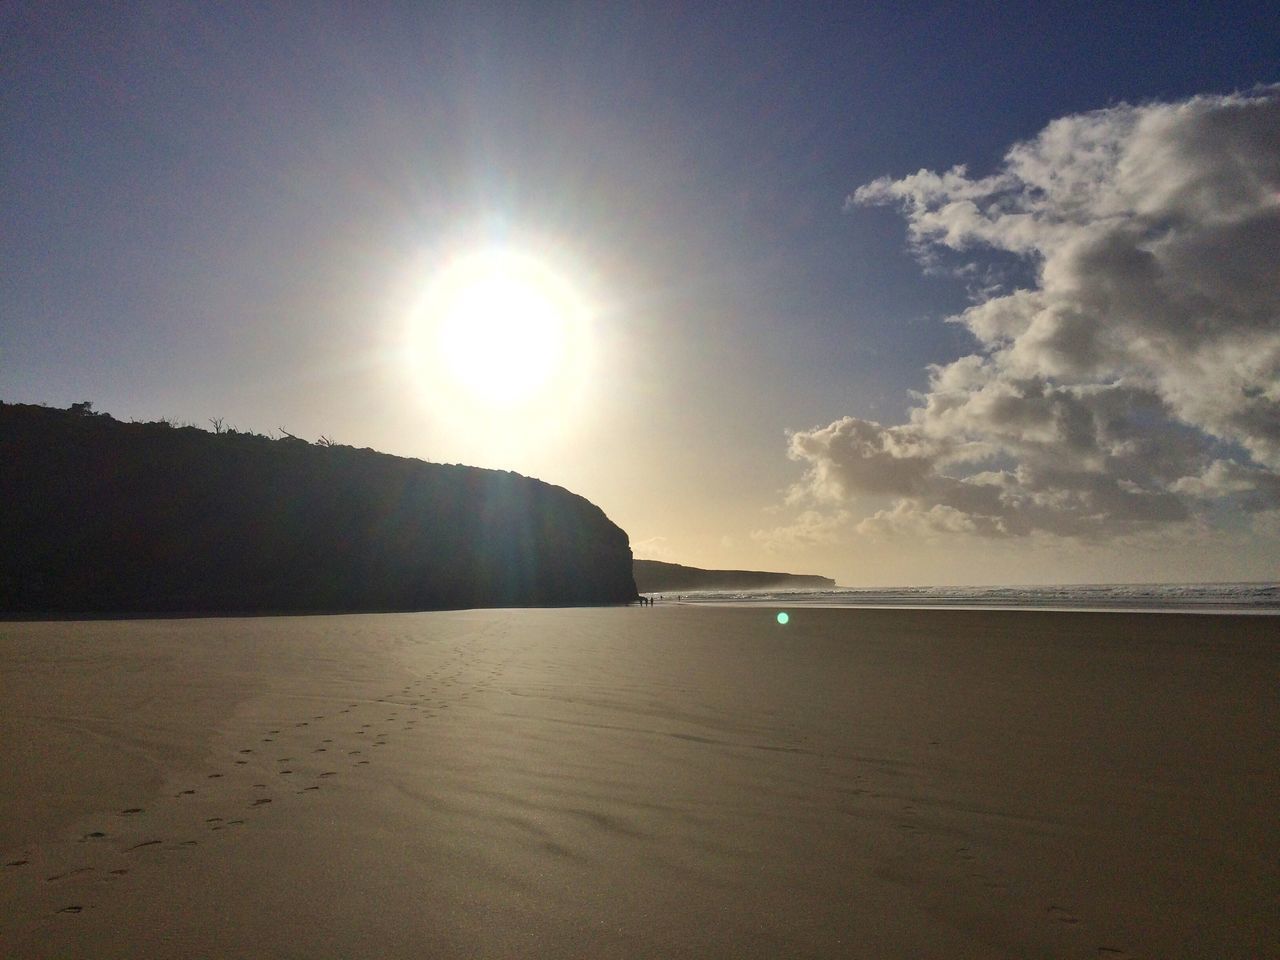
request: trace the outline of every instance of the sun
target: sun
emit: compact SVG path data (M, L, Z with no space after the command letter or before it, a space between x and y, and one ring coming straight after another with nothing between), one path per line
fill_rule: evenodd
M485 249L454 257L446 263L430 281L423 309L416 321L417 350L426 354L431 389L444 390L449 403L499 410L548 403L566 402L578 375L586 345L586 317L583 302L565 279L532 255L508 249Z

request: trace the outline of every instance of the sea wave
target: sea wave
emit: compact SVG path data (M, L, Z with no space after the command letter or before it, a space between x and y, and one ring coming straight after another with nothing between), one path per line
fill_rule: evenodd
M772 604L872 607L888 606L915 607L941 606L952 607L1123 610L1168 610L1280 614L1280 582L1247 582L1239 583L1159 584L1085 584L1030 586L839 588L824 590L704 591L661 594L661 598L695 603Z

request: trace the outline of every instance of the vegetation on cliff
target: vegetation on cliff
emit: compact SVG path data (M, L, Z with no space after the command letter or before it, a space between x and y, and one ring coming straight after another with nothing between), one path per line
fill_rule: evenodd
M225 430L118 421L83 404L64 410L0 403L0 611L33 613L292 612L448 609L490 606L567 605L629 602L636 595L628 536L589 501L562 488L509 472L423 462L335 444Z

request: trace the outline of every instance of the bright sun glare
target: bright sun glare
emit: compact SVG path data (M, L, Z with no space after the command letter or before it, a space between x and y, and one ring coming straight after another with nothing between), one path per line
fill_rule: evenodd
M565 281L536 258L509 250L487 250L452 259L431 282L424 310L419 319L419 348L430 355L432 389L448 384L451 403L478 405L496 410L531 404L568 401L585 345L584 310L579 298Z

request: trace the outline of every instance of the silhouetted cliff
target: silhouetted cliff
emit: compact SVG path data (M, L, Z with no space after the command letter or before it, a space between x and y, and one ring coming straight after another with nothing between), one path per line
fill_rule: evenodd
M721 590L818 589L827 589L836 587L834 580L822 576L757 571L709 570L658 561L637 559L633 561L634 578L640 593L676 591Z
M495 606L603 604L629 601L636 595L628 536L589 501L556 486L508 472L429 463L353 448L155 423L122 423L78 403L68 410L0 403L0 609L9 612L202 612L419 610Z

